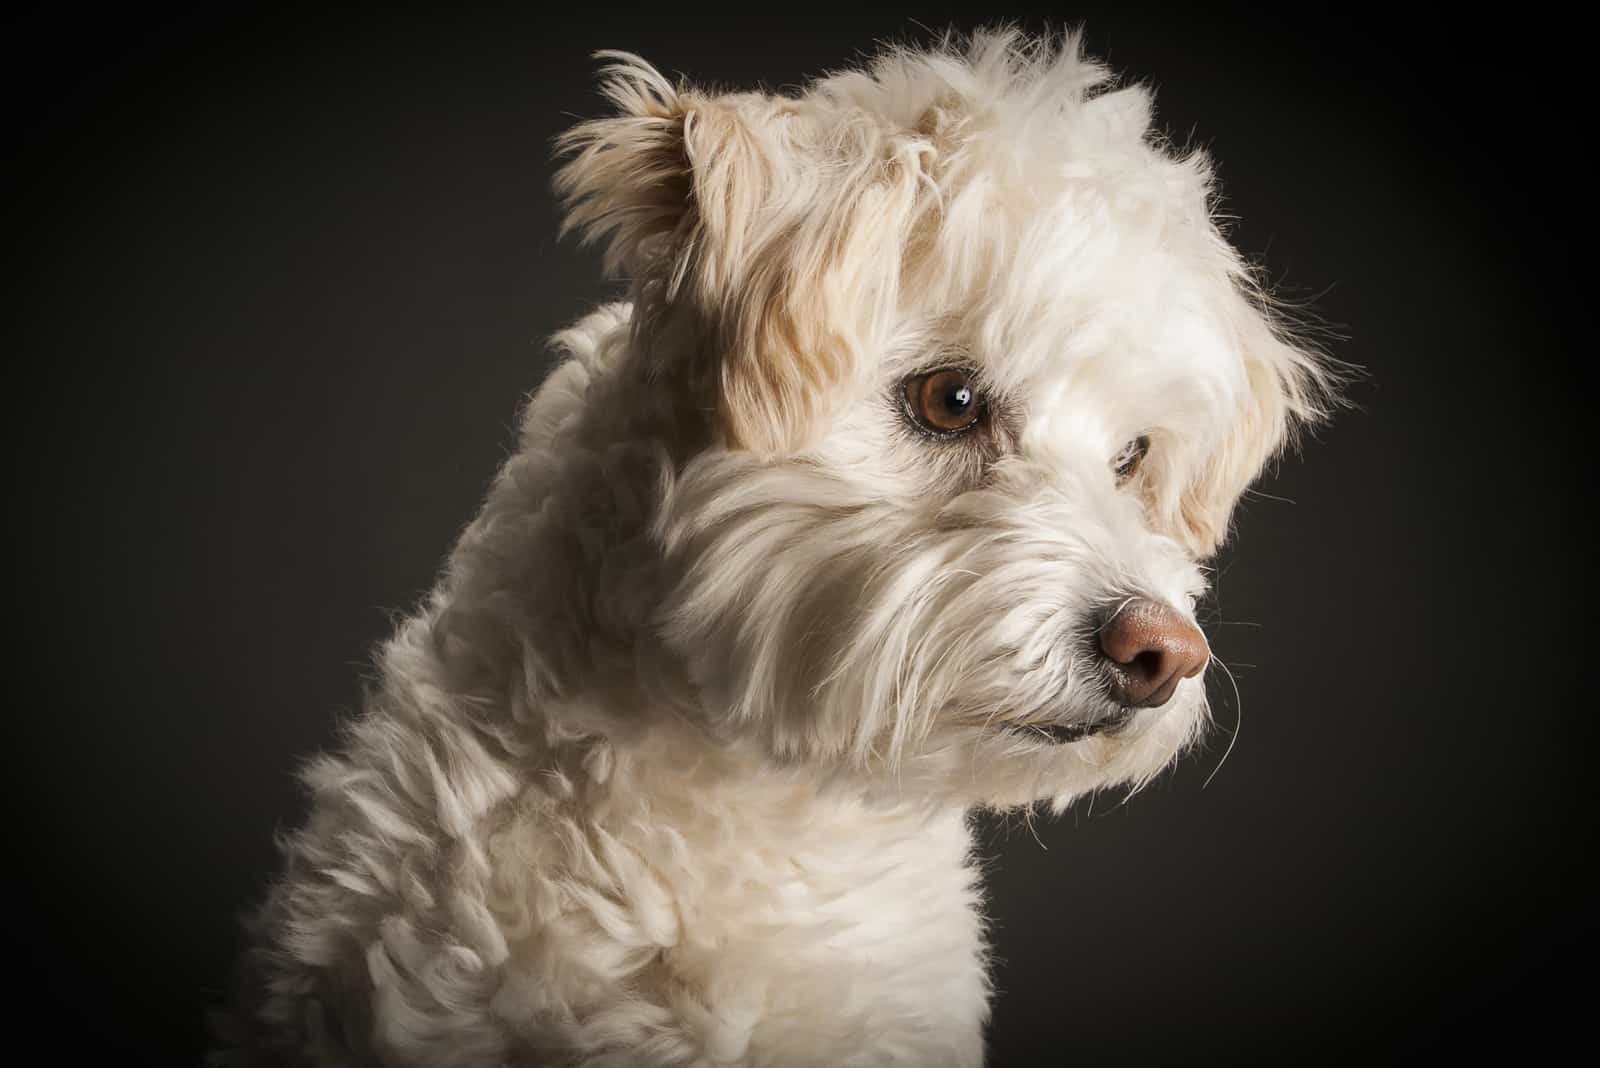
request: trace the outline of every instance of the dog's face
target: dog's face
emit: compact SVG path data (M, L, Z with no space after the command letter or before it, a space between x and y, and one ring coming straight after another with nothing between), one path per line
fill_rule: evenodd
M706 95L674 88L632 57L620 57L607 89L623 114L579 127L566 140L575 155L559 178L573 224L608 242L609 259L637 278L638 340L653 377L682 392L676 403L708 412L706 443L684 458L663 497L657 530L676 580L660 629L686 663L716 729L758 739L774 754L961 800L1015 805L1150 778L1198 734L1206 715L1203 673L1209 654L1192 618L1205 558L1225 532L1233 504L1298 419L1313 415L1322 375L1313 360L1278 336L1212 217L1208 162L1197 153L1177 158L1151 139L1149 97L1141 88L1100 91L1108 77L1070 42L1058 50L1003 34L976 37L965 53L889 53L866 72L835 75L796 97Z

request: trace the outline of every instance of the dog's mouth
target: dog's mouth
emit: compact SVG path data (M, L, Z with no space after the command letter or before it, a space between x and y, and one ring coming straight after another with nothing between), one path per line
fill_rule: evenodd
M1056 745L1073 743L1098 735L1113 732L1125 726L1134 716L1136 709L1125 706L1090 723L1050 723L1016 724L1009 726L1013 732Z

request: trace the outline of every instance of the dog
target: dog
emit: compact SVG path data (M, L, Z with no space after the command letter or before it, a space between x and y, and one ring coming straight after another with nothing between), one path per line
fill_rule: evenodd
M307 764L310 822L283 840L285 870L252 920L238 1003L212 1063L348 1065L980 1066L989 1001L984 913L968 815L976 809L1063 808L1088 792L1146 784L1204 732L1209 649L1193 610L1237 499L1297 431L1326 416L1335 390L1331 363L1302 341L1219 229L1207 155L1175 149L1153 131L1150 92L1117 84L1074 34L1047 40L1000 28L922 48L896 47L790 94L708 92L672 82L631 53L600 53L612 114L577 125L558 141L565 228L596 244L629 291L554 338L563 359L526 406L517 444L431 595L380 650L377 679L337 751Z

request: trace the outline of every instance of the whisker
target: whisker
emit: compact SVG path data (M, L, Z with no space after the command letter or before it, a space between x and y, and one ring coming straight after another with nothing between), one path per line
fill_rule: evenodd
M1023 821L1025 826L1033 837L1036 842L1043 851L1048 851L1048 848L1040 837L1035 826L1034 817L1036 809L1034 805L1028 805L1023 814Z
M1134 796L1142 789L1129 783L1123 791L1122 796L1109 812L1103 814L1108 817L1122 810L1128 806Z
M1235 696L1236 724L1228 745L1221 759L1202 785L1202 789L1206 788L1225 764L1235 745L1242 728L1242 698L1233 674L1227 665L1219 659L1213 657L1211 662L1222 668L1232 686Z

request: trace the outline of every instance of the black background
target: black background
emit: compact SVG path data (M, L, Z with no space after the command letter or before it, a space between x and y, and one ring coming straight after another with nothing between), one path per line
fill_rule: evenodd
M541 340L611 293L593 256L555 239L548 140L578 117L598 114L590 51L621 46L705 83L780 87L847 62L877 39L1015 16L1031 27L1085 21L1092 50L1156 89L1160 123L1218 158L1237 244L1339 331L1334 353L1367 369L1351 410L1259 486L1218 564L1217 652L1239 675L1244 728L1215 779L1229 731L1127 806L1105 800L1029 832L985 824L998 963L991 1060L997 1065L1405 1058L1427 1048L1543 1055L1575 1035L1594 1001L1593 710L1588 695L1590 373L1574 342L1584 301L1574 248L1593 201L1580 159L1579 29L1524 5L1488 20L1286 8L1185 15L1114 5L771 16L528 6L329 14L243 6L101 15L58 7L11 14L5 24L7 331L13 607L5 795L10 861L3 911L16 1034L46 1032L49 1049L124 1063L192 1061L236 943L235 922L275 865L271 834L304 814L290 771L357 698L367 651L424 590L508 447L518 404L547 368ZM1212 683L1223 723L1240 722L1232 690Z

